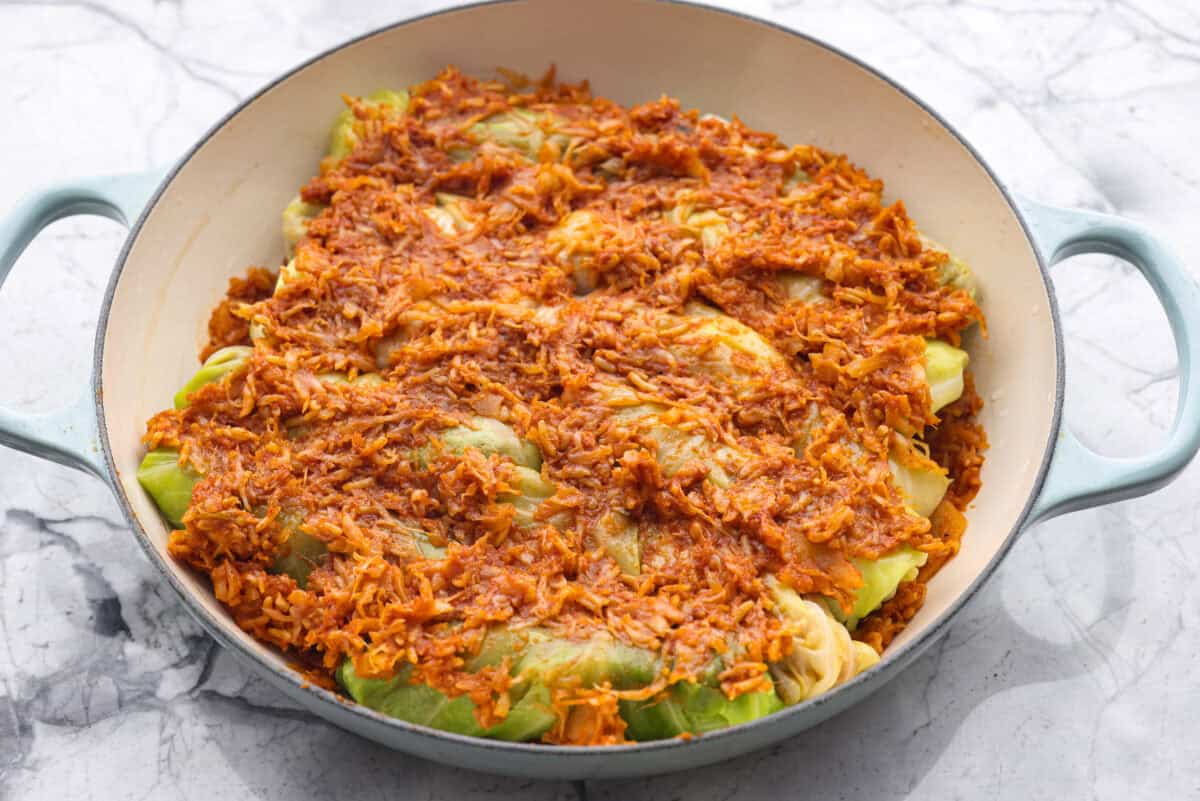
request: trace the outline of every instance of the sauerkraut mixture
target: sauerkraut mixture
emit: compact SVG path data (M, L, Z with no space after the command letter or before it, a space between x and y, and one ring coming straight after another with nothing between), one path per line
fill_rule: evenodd
M681 107L667 96L629 109L592 95L586 85L473 80L449 68L427 84L346 100L325 160L283 214L287 255L277 275L252 269L213 313L204 364L167 410L149 420L140 479L172 526L170 553L211 577L213 591L242 629L281 649L312 678L392 717L467 735L553 743L602 744L700 734L759 717L825 692L868 668L921 605L926 580L958 549L986 446L961 334L982 320L969 269L919 232L900 202L884 206L881 185L841 156Z

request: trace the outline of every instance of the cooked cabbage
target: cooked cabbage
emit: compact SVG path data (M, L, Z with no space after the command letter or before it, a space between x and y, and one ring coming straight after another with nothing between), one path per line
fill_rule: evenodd
M926 378L930 391L932 411L936 412L945 406L959 399L964 391L964 372L969 360L967 352L940 340L930 339L926 340L924 357Z
M826 281L820 277L794 271L781 271L776 279L789 300L798 300L805 303L815 303L823 300Z
M666 739L686 734L697 735L748 722L771 714L782 709L784 705L775 690L744 693L730 700L719 687L692 682L676 682L656 698L643 701L620 701L621 714L628 727L625 734L637 741Z
M278 518L279 525L289 532L289 538L280 548L274 561L270 567L270 572L292 576L301 588L305 588L310 574L321 562L328 550L326 543L319 538L303 531L299 527L301 520L293 514L284 511ZM386 518L376 523L382 528L391 529L397 544L408 550L410 558L443 559L446 554L445 548L433 545L427 533L415 526Z
M319 205L304 202L300 196L296 196L285 208L282 214L282 232L285 243L286 252L290 258L296 245L307 233L307 224L319 214L323 207Z
M599 280L599 265L596 259L597 253L603 249L606 240L614 233L598 214L587 210L576 210L565 216L547 235L547 245L559 264L570 272L577 294L587 294L597 287Z
M552 687L567 684L590 687L606 683L619 690L643 687L652 682L659 671L657 657L652 651L623 644L606 635L595 635L588 639L580 641L533 632L513 667L513 675L523 680L534 680Z
M173 448L157 448L147 453L140 464L136 474L137 480L150 495L166 520L175 528L183 528L182 519L190 504L194 487L202 475L188 464L179 464L180 451Z
M893 597L901 583L914 580L917 576L919 568L926 563L929 555L906 545L875 560L853 559L852 562L862 575L864 583L856 592L852 611L843 621L851 631L862 618L879 608L883 603ZM831 604L830 610L842 620L841 608Z
M764 368L776 367L785 363L782 354L754 329L727 315L705 304L692 302L685 306L684 312L686 317L705 318L705 322L697 326L671 345L672 349L684 349L688 356L696 360L696 366L716 376L737 378L759 375ZM753 360L753 369L748 370L739 367L736 353Z
M530 527L541 524L535 517L538 506L556 493L557 489L554 483L544 478L539 471L518 465L513 468L517 479L513 485L514 493L503 493L497 496L498 502L511 504L515 510L513 519L517 526ZM549 523L553 525L556 521L550 519Z
M293 578L299 587L305 588L310 574L329 549L324 541L299 529L297 520L281 515L280 524L289 531L289 538L281 547L270 569L272 573L285 574Z
M204 362L202 366L174 397L175 409L185 409L189 404L189 397L203 386L216 382L245 365L252 351L250 346L231 346L216 351Z
M552 709L550 692L544 685L533 683L512 690L512 705L503 721L489 727L481 727L475 715L475 705L466 694L452 699L430 686L411 683L412 666L405 666L390 679L368 679L357 676L351 661L347 658L336 671L337 682L359 704L393 718L458 734L510 741L526 741L538 739L555 724L556 718Z
M444 234L452 237L470 230L475 224L471 217L467 204L470 200L464 197L447 193L436 193L436 200L437 205L425 208L424 213L437 227Z
M544 145L550 144L556 161L567 148L571 138L559 130L565 122L554 115L522 108L514 108L491 116L471 126L467 133L477 142L488 141L517 150L529 160L539 161Z
M921 516L929 517L941 502L951 482L946 470L928 456L923 443L894 433L887 458L893 484L912 510ZM815 405L809 407L808 417L794 431L793 447L798 455L802 457L815 436L821 423L818 410ZM856 442L842 443L852 454L861 459L866 459L865 450Z
M868 645L852 640L846 627L834 618L825 604L804 599L771 575L767 581L778 615L796 628L791 652L781 660L771 664L770 671L780 698L789 705L817 696L855 676L878 662L878 655Z
M924 517L929 517L941 502L951 482L945 470L925 454L914 440L895 435L889 451L888 461L894 484L913 511Z
M328 156L336 160L340 160L346 157L358 143L358 135L355 129L356 117L352 109L347 108L341 111L337 117L329 136ZM407 109L409 98L407 91L378 90L363 98L368 105L382 107L402 115Z
M675 205L668 214L668 219L682 228L685 233L700 240L705 251L711 251L730 235L730 229L725 217L715 210L702 208L693 200L688 192L681 192Z
M978 300L978 283L969 266L939 243L924 235L919 236L925 249L943 252L947 257L940 265L938 269L939 282L943 285L950 286L965 291L973 299Z
M593 542L607 553L627 575L639 575L641 571L641 561L640 534L638 525L621 511L609 511L599 518L589 533Z
M339 384L350 384L354 386L374 387L381 386L384 382L384 378L377 373L360 373L351 381L346 373L340 372L325 372L317 375L318 380L326 383Z
M358 703L395 718L461 734L509 740L529 740L539 738L556 721L550 706L552 686L592 687L605 683L619 690L647 686L658 673L658 663L653 652L624 645L603 634L579 641L553 636L540 628L516 633L499 626L486 635L479 654L467 664L473 672L508 659L514 682L511 699L512 707L503 721L485 729L474 716L475 706L465 694L452 699L434 688L410 682L412 667L403 667L392 679L363 679L356 674L350 659L343 662L337 673L338 682Z
M536 471L540 469L542 462L542 456L539 448L531 442L520 438L511 427L495 419L479 416L471 419L469 424L448 429L439 436L446 450L457 454L471 448L478 450L486 455L496 454L509 458L516 464Z
M535 444L518 437L511 427L497 420L480 416L472 418L468 425L453 427L442 432L439 436L442 446L450 453L460 454L469 449L477 450L486 455L494 454L505 457L513 462L508 483L513 491L497 494L497 502L510 504L515 508L514 521L518 526L528 527L540 524L534 516L539 504L556 493L557 485L541 476L542 454ZM432 451L427 447L414 452L415 463L424 470L429 464ZM550 520L551 524L563 524L564 520Z
M732 483L731 473L735 474L747 457L735 448L713 442L703 434L687 430L683 421L677 419L668 408L659 404L638 402L637 396L627 387L609 383L600 383L595 388L610 403L618 407L616 417L644 426L644 432L656 443L655 457L665 477L675 476L688 462L699 461L709 467L707 478L719 487L728 488ZM617 406L627 400L629 405Z

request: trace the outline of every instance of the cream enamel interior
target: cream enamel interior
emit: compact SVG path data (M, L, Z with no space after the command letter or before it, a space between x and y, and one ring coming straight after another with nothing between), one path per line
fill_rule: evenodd
M471 74L488 75L499 65L538 75L553 62L564 80L588 78L597 93L628 104L670 94L703 111L738 116L755 127L776 132L786 141L809 142L844 153L887 184L889 198L902 198L923 231L946 245L973 267L981 285L989 338L973 336L968 345L978 386L987 404L983 420L992 446L962 552L931 584L927 604L893 649L918 635L963 592L1003 545L1036 485L1054 418L1058 364L1050 301L1030 243L1002 194L969 151L933 117L886 82L822 46L751 20L695 7L626 0L584 4L531 1L459 10L381 32L318 60L269 89L213 134L172 179L134 241L115 287L103 339L101 383L105 421L119 487L156 548L165 553L167 529L135 478L145 420L170 404L173 394L195 370L210 310L219 301L228 279L252 264L278 266L283 255L278 215L297 189L315 170L342 93L364 94L380 87L399 88L432 76L449 61ZM245 648L284 662L232 625L212 597L207 582L171 562L179 578Z

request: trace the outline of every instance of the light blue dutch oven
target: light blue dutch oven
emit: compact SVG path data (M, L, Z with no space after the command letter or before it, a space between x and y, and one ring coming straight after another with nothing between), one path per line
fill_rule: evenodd
M883 685L942 634L961 605L985 581L1021 529L1049 516L1151 492L1176 476L1200 446L1200 398L1193 381L1193 357L1200 352L1200 292L1180 261L1142 226L1116 217L1013 199L969 145L935 114L894 83L843 53L806 36L742 16L693 5L632 0L580 4L534 0L474 6L410 20L362 37L314 59L272 83L218 124L176 165L163 173L83 180L36 192L20 203L0 226L0 280L40 228L63 216L98 213L132 227L108 284L97 333L91 389L68 407L42 415L0 410L0 443L92 473L110 485L147 554L211 636L297 702L339 726L412 754L471 769L545 778L617 777L685 769L732 757L784 739L844 709ZM992 447L962 552L932 581L926 605L878 666L834 691L770 717L695 739L598 748L501 743L453 735L385 718L304 684L279 655L239 631L215 602L206 582L165 555L166 527L134 479L145 419L169 403L176 388L194 371L207 317L229 278L252 264L280 263L279 211L315 170L340 95L414 83L435 74L448 60L470 73L489 74L497 64L536 74L554 62L565 79L590 78L597 92L629 104L669 93L704 111L738 115L756 127L842 152L885 182L925 231L972 264L980 282L990 337L968 342ZM1094 454L1060 425L1064 376L1061 330L1045 268L1059 260L1082 252L1112 254L1132 262L1146 276L1163 305L1177 342L1180 381L1178 413L1166 445L1148 456L1124 460Z

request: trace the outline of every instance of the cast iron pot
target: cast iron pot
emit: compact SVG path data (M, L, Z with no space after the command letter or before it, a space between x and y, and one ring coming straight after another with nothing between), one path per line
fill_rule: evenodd
M1141 226L1120 218L1015 200L961 136L897 84L841 52L796 32L736 14L694 5L633 0L587 3L530 0L467 7L405 21L335 48L277 79L216 125L169 172L78 181L32 194L0 224L0 282L30 239L46 224L70 214L100 214L132 225L105 292L96 338L91 391L65 410L39 415L0 410L0 442L90 472L109 484L149 558L208 632L258 674L300 704L334 724L405 752L466 768L543 778L617 777L687 769L725 759L783 740L856 703L904 668L943 633L960 607L989 575L1021 529L1049 516L1150 492L1174 478L1200 446L1200 395L1194 386L1192 356L1200 352L1200 292L1179 261ZM566 80L589 78L596 92L627 104L673 94L686 106L741 118L790 142L808 142L843 153L886 182L890 198L902 198L922 229L965 259L979 278L990 337L968 341L991 447L962 551L933 581L924 607L875 668L827 694L758 721L697 738L612 747L576 747L505 743L454 735L390 719L304 683L279 654L240 631L214 599L206 580L167 557L167 527L135 479L145 421L163 407L194 370L210 313L230 278L252 264L278 264L283 256L278 214L320 160L341 96L412 84L435 75L449 60L469 74L491 75L497 64L538 75L552 62ZM1064 377L1062 333L1046 270L1049 264L1083 251L1115 254L1138 266L1159 296L1177 341L1180 381L1178 415L1166 445L1151 455L1128 460L1101 456L1087 449L1060 424Z

